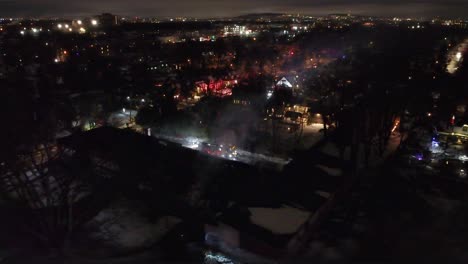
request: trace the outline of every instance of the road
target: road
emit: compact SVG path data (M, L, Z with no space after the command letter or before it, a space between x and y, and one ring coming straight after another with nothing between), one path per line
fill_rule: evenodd
M235 153L231 152L225 150L225 146L213 144L197 138L192 137L182 138L159 134L153 134L152 136L158 139L165 140L175 143L179 144L184 147L196 150L206 155L214 156L220 158L240 162L251 165L262 165L280 170L287 164L291 161L280 158L249 152L245 150L236 149ZM218 148L219 146L219 151L206 151L208 150L202 146L205 145L209 145L214 148Z

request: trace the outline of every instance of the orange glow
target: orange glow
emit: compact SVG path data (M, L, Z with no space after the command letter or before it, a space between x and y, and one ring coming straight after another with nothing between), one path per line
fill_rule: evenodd
M397 128L399 126L400 122L399 120L397 121L396 122L391 132L393 133Z

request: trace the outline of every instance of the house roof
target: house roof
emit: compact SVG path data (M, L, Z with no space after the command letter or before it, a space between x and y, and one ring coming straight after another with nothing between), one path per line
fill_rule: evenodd
M277 84L277 86L283 86L288 88L292 88L293 86L284 76Z

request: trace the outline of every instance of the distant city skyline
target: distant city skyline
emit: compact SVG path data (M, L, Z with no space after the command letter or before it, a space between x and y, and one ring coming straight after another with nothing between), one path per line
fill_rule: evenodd
M318 15L324 15L332 13L351 13L359 15L417 17L428 18L438 16L450 18L468 18L468 0L462 0L364 0L291 0L287 1L277 0L239 0L235 1L227 0L177 0L167 1L145 0L94 0L90 1L42 0L0 0L0 17L65 17L84 16L106 12L129 16L154 17L168 17L183 16L203 18L218 17L228 17L254 13L270 12Z

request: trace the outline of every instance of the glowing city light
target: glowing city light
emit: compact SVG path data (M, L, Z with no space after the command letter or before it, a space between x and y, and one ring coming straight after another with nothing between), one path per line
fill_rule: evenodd
M462 59L462 53L461 52L457 52L456 55L456 60L459 61Z
M62 29L63 25L62 24L58 24L57 27L60 29Z
M80 20L78 20L77 23L78 25L82 25L82 21Z
M98 22L97 20L93 19L92 21L91 19L91 23L93 26L97 26Z
M267 94L267 99L270 99L273 95L273 91L268 91Z

